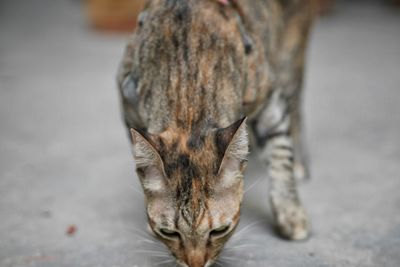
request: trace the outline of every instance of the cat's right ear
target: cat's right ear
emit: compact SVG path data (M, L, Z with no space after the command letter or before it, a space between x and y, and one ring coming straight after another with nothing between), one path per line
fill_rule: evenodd
M141 179L142 185L145 190L153 192L162 191L165 186L164 181L164 169L162 160L156 148L156 143L155 141L156 137L144 131L140 130L131 129L132 140L133 146L133 155L135 159L137 171Z
M155 141L154 142L155 137L148 133L142 130L137 130L132 128L131 131L133 147L133 153L136 163L137 168L140 168L154 166L160 164L161 158L156 148Z

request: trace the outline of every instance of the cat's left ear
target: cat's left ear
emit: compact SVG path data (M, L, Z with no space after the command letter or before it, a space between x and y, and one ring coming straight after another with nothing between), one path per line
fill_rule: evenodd
M246 161L249 150L249 141L246 127L246 123L247 117L245 117L240 120L227 127L222 129L218 129L216 135L216 142L217 148L221 158L220 165L218 173L220 174L222 171L235 172L240 171Z

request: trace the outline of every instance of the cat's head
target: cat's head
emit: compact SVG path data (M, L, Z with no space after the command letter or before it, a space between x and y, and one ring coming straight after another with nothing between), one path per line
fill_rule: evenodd
M217 257L223 246L232 234L239 221L241 204L243 193L243 174L246 164L246 159L248 152L248 138L246 128L246 120L243 119L226 128L220 129L213 129L205 132L195 131L189 134L179 129L170 129L158 135L150 134L142 131L132 130L134 153L138 175L145 193L147 212L149 224L155 235L169 248L172 254L182 266L197 267L209 266Z

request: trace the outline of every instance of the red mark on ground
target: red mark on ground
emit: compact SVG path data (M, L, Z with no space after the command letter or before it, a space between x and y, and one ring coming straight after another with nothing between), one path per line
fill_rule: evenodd
M77 227L74 225L69 225L66 230L66 234L69 236L71 236L75 234L77 230Z

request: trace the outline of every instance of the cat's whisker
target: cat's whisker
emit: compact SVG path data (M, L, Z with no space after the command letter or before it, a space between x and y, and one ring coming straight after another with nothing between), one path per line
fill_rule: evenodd
M166 264L172 263L170 264L174 263L175 260L170 258L170 259L162 261L155 263L157 266L164 266Z
M265 178L263 177L261 177L259 178L244 190L244 195L258 184Z
M147 232L149 231L146 230L143 230L136 228L132 226L125 226L124 229L131 232L144 239L148 239L148 238L153 236Z
M149 253L148 255L140 255L149 259L167 260L165 259L168 259L169 261L170 257L169 255L161 255Z
M129 240L128 243L136 247L136 248L143 249L141 248L149 249L153 249L161 251L167 251L161 243L159 244L155 242L148 240Z
M131 225L125 225L124 228L128 230L135 231L140 232L138 233L143 233L144 230L142 229L140 229Z
M250 223L243 227L244 228L239 229L239 232L245 231L246 230L257 225L261 223L265 223L268 222L264 219L260 219L262 220L258 220Z
M128 232L132 234L137 238L141 240L146 240L147 238L147 237L138 233L131 231L132 232ZM156 243L152 243L148 242L150 244L154 244Z
M140 194L142 196L145 194L134 185L130 185L129 187L135 191L135 192Z
M143 235L144 233L146 236L149 235L147 230L145 229L141 229L136 227L132 225L128 225L124 227L128 230L130 230L136 232Z
M120 225L120 229L123 231L127 232L136 236L136 240L132 240L132 242L136 243L140 242L144 242L148 243L157 244L157 242L153 241L154 237L145 230L139 229L130 225L129 226L125 225Z
M248 230L252 227L253 227L261 223L265 223L267 221L263 220L259 220L259 221L254 222L240 229L236 232L232 238L232 239L236 239L240 237L242 235Z
M149 261L151 258L151 261L168 261L166 260L170 261L172 259L168 256L162 255L147 255L143 257L146 257Z
M220 258L221 260L236 261L241 260L236 257L231 257L222 255Z
M254 247L258 247L260 245L258 244L243 244L245 245L240 245L231 247L227 247L223 250L227 251L236 250L242 248Z
M140 243L146 243L158 245L158 243L149 239L141 239L143 240L138 240L135 242Z
M238 264L238 260L232 260L220 259L219 262L220 266L226 267L235 266L241 266L239 265Z
M170 256L171 255L165 254L159 254L152 252L148 252L140 251L136 253L146 254L150 254L151 257L164 257L166 258Z
M170 256L170 254L166 252L153 250L138 250L134 252L137 253L152 253L152 255L157 255Z

